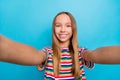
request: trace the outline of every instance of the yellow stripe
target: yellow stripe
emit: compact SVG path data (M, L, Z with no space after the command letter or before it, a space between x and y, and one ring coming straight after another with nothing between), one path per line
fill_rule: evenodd
M68 76L72 76L72 74L60 74L59 76L61 77Z

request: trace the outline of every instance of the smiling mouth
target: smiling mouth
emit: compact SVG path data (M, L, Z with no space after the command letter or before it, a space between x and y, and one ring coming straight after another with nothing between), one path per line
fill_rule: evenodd
M67 34L59 34L59 36L62 40L63 39L67 37Z

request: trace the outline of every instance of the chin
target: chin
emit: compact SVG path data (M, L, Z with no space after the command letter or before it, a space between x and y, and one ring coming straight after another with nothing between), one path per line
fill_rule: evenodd
M62 39L58 40L63 43L67 42L69 40L60 40Z

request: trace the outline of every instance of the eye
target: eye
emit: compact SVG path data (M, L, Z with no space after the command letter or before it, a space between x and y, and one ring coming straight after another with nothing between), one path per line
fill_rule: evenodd
M60 27L61 25L60 24L56 24L55 27Z
M67 27L71 27L71 25L67 25Z

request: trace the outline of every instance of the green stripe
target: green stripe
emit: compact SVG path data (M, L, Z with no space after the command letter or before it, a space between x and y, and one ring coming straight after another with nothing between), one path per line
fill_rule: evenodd
M61 60L72 60L72 58L67 58L63 57L65 58L61 58Z
M71 68L73 66L71 65L61 65L62 68Z
M46 72L53 72L53 69L47 69Z

